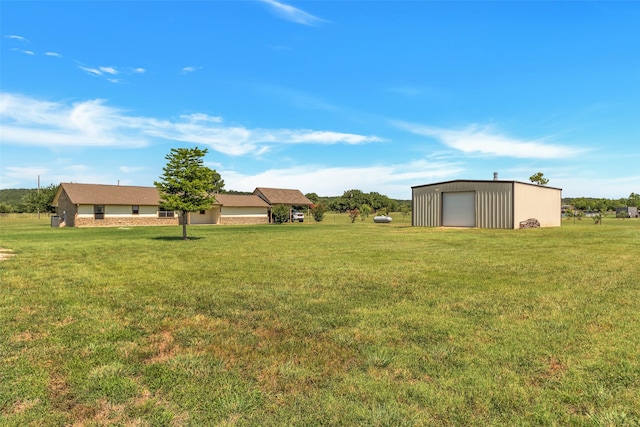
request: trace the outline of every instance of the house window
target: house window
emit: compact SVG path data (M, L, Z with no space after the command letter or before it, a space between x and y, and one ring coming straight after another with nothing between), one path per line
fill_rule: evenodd
M104 205L94 205L94 219L99 220L105 219L104 218L105 209Z
M160 218L173 218L174 216L174 211L172 210L167 210L163 208L160 208L158 212L159 219Z
M137 205L132 205L132 214L134 215L138 215L139 213L139 206Z
M202 215L206 214L205 213L205 210L201 210L198 212Z

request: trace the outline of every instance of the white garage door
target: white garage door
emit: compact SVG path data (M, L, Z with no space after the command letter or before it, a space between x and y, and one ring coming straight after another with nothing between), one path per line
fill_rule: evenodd
M451 193L443 193L443 215L442 226L459 227L476 227L475 212L475 192L453 192Z

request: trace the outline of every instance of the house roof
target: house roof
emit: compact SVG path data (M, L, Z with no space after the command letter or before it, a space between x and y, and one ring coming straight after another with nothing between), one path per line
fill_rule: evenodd
M216 203L226 207L269 207L268 203L256 195L219 194L214 195L216 199Z
M156 187L127 186L94 184L65 183L61 183L54 198L53 206L57 206L59 198L64 189L71 202L76 205L84 204L113 205L147 205L156 206L160 204L160 196Z
M155 187L128 186L95 184L61 183L54 198L52 205L58 207L58 201L63 189L72 203L76 205L142 205L159 206L161 200L159 190ZM298 190L265 188L257 188L252 195L225 194L216 194L216 204L229 207L267 207L274 204L301 205L308 205L313 203Z
M292 189L283 189L259 187L255 189L253 194L259 196L271 205L279 204L292 205L311 205L312 203L301 191Z

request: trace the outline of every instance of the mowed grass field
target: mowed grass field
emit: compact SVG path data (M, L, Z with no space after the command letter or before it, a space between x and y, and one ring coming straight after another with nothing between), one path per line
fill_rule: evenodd
M561 228L518 230L415 228L398 216L393 224L350 223L345 216L329 216L321 223L251 226L189 226L190 241L181 241L181 227L98 228L80 229L51 228L47 220L1 219L0 245L15 255L0 262L0 425L241 426L492 426L513 425L640 426L640 220L606 219L601 226L590 220L566 221Z

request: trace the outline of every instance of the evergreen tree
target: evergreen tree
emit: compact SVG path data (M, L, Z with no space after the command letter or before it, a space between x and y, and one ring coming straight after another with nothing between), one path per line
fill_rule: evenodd
M180 211L183 228L183 240L187 240L187 229L188 213L210 208L215 201L214 192L221 190L224 186L224 182L216 171L204 166L203 158L208 149L190 148L172 148L170 153L165 158L168 162L163 169L164 173L161 177L161 181L153 182L161 194L162 206L166 209Z

